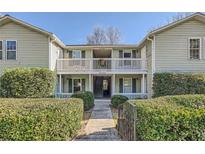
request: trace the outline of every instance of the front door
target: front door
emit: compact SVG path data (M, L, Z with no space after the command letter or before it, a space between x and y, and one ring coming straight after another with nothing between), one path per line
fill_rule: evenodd
M111 86L110 88L111 82L111 77L107 76L94 76L94 81L93 79L94 83L93 86L95 98L109 98L111 95Z

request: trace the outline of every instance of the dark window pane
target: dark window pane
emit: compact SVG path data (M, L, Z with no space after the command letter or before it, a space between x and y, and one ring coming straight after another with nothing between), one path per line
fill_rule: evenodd
M131 53L127 53L125 52L124 54L124 58L131 58Z
M72 93L72 79L68 79L69 81L68 80L69 88L68 89L69 93Z
M121 77L119 80L119 92L122 93L123 93L123 79Z
M82 91L85 91L86 87L85 89L85 79L82 79Z
M81 89L81 80L79 79L74 79L74 93L80 91Z
M0 50L2 50L3 49L2 42L1 40L0 42Z
M0 51L0 60L2 60L2 51Z
M7 41L7 50L16 50L16 41Z
M16 51L7 51L7 59L10 60L16 60Z

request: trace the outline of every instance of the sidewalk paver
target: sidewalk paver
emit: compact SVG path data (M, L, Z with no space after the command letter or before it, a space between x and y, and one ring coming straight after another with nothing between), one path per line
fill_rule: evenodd
M85 132L86 134L82 136L80 136L76 139L74 140L79 141L120 141L120 138L116 129L115 128L114 122L111 111L110 106L110 100L96 100L95 103L95 105L90 118L85 128Z

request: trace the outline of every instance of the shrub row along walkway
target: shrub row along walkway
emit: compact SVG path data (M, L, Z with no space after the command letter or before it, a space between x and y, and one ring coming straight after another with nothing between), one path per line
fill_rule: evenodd
M80 136L75 140L78 141L119 141L120 139L120 137L119 137L116 129L115 128L114 122L111 111L110 106L109 108L110 101L106 100L99 100L95 101L95 106L92 113L90 118L85 129L85 131L86 135L82 136Z

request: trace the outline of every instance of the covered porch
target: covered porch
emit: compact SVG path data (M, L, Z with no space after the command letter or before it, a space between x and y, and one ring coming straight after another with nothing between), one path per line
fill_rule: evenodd
M79 91L90 91L94 93L95 98L101 99L106 98L110 99L112 95L122 95L126 96L130 99L145 98L147 98L147 75L145 74L80 74L58 74L57 77L57 81L55 95L56 97L65 98L69 97L74 93L78 92Z

